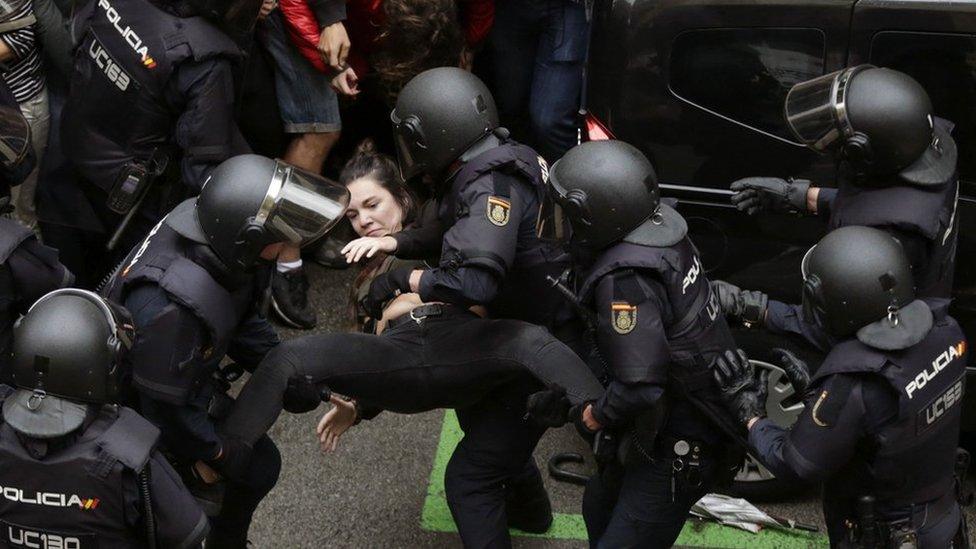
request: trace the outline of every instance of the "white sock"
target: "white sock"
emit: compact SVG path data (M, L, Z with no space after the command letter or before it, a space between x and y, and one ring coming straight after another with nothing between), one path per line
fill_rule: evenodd
M299 258L299 259L295 261L287 262L277 261L277 271L281 273L301 268L303 264L303 260Z

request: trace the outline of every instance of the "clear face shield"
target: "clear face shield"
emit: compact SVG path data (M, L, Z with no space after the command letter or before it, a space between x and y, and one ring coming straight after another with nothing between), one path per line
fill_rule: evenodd
M15 168L27 157L31 146L31 134L29 125L19 109L7 106L0 106L0 156L0 165L7 170Z
M401 121L394 108L390 115L399 170L402 179L406 181L424 171L426 167L426 141L423 134L419 119L413 115Z
M820 153L826 152L855 133L848 118L847 107L847 94L850 82L857 73L873 66L860 65L834 72L794 85L788 93L785 104L785 114L786 120L792 131L803 144Z
M311 244L324 235L341 220L350 198L348 190L343 186L317 175L280 161L276 161L273 178L267 194L254 221L259 224L276 240L304 246Z

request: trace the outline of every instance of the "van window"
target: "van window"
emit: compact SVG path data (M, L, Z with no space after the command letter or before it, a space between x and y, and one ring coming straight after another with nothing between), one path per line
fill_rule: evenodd
M953 134L959 149L958 165L960 176L964 183L963 193L971 196L976 195L976 37L971 35L903 32L879 32L873 37L869 60L873 64L898 70L909 74L922 84L931 98L936 115L952 121L956 126Z
M825 37L820 30L797 28L734 28L730 29L707 29L688 31L676 37L671 51L669 81L672 92L681 99L715 114L760 131L794 142L795 138L785 123L783 109L787 92L796 83L824 74Z

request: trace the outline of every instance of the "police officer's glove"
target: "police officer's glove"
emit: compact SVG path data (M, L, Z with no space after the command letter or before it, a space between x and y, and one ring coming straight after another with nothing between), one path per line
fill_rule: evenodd
M764 322L768 305L768 295L759 291L747 291L727 282L719 280L712 280L710 285L718 300L722 311L725 316L738 320L749 326L761 326Z
M734 193L731 199L732 205L751 216L761 212L797 213L807 212L807 192L811 184L809 180L787 180L771 177L748 177L736 181L731 184L730 188Z
M527 417L531 419L538 425L548 427L560 427L568 422L570 410L572 406L566 394L565 388L555 384L549 388L529 395L527 402Z
M727 407L743 424L753 418L766 416L765 405L768 393L768 370L762 369L757 376L754 367L743 350L739 349L734 352L729 350L715 359L711 366L714 376Z
M324 401L329 401L331 394L327 388L320 388L313 381L311 376L306 375L304 376L294 376L289 378L287 387L283 396L283 408L287 411L294 414L305 413L314 410Z
M378 319L382 318L383 307L388 301L401 294L410 292L409 279L413 269L408 267L395 269L379 275L372 281L368 293L362 300L360 304L363 309L371 318Z
M206 463L219 473L226 479L237 480L242 479L245 475L250 464L252 452L252 448L241 440L233 437L219 436L221 446L221 450L218 457Z
M805 394L811 379L808 366L804 361L798 358L795 354L788 350L781 348L773 348L772 353L776 356L777 360L784 370L794 389L796 394L801 395Z

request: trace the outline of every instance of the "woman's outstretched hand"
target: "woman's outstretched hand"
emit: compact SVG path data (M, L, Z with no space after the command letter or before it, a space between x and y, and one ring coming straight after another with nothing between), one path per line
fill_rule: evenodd
M326 453L334 452L337 448L340 437L351 427L355 424L357 417L356 407L354 402L339 397L333 394L330 398L330 402L333 406L329 411L325 413L319 422L316 429L322 451Z
M345 245L341 252L346 257L347 263L358 263L363 257L372 258L377 252L392 253L396 251L397 246L397 242L392 236L385 236L381 237L361 237L351 241Z

